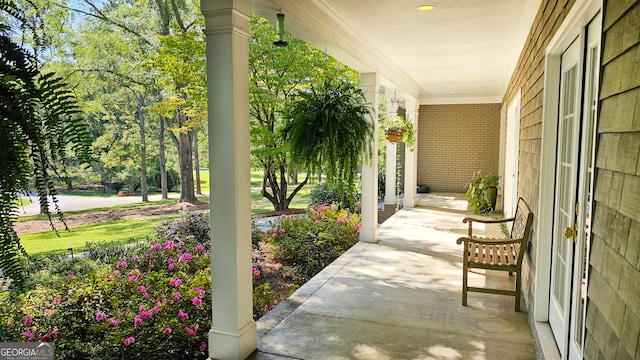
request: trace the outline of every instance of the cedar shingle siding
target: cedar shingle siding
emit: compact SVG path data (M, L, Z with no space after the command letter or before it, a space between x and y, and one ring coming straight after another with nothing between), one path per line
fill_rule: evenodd
M596 164L597 172L595 195L594 234L590 261L589 300L587 308L587 329L584 355L586 359L640 359L640 353L640 178L640 65L640 1L605 1L598 135L597 156Z

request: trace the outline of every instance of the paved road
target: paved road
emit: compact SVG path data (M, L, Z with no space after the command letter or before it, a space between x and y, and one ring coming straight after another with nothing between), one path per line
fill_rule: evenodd
M77 210L81 210L127 204L142 203L142 197L138 196L113 197L105 198L64 195L57 195L58 204L63 212ZM32 197L31 200L35 202L19 209L19 216L23 216L36 215L40 213L40 207L36 197ZM149 195L149 201L157 201L161 200L161 195L159 194ZM54 212L55 209L50 201L50 211Z

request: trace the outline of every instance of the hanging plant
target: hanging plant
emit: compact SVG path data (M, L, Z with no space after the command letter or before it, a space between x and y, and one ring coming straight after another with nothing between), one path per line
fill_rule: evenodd
M415 132L414 128L413 123L402 116L396 116L383 122L382 125L384 129L385 133L386 139L391 142L404 142L407 147L412 151L415 144Z
M283 130L284 139L290 148L290 152L293 162L311 170L321 170L326 173L328 182L337 184L340 191L344 193L344 184L347 184L347 193L351 194L355 188L355 177L361 167L363 157L370 160L372 155L371 143L373 139L374 130L370 118L373 114L372 108L366 101L363 91L354 83L342 80L325 80L320 88L313 87L299 91L285 108L284 115L286 124Z

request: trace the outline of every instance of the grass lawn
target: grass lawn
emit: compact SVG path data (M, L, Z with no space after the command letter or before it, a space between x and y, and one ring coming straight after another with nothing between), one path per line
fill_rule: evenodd
M164 220L179 217L176 216L142 220L118 220L71 228L71 232L60 230L58 236L52 231L20 235L21 243L30 255L53 251L65 251L70 247L77 253L84 250L87 242L128 242L144 240L147 236L152 235L155 228ZM260 193L262 185L262 170L253 170L251 174L251 214L272 211L274 207L269 200L263 197ZM66 216L117 209L158 205L175 203L180 194L173 193L172 200L158 201L123 205L93 209L64 212ZM307 184L296 196L290 206L292 208L306 208L309 200L309 194L315 185ZM206 195L198 196L199 201L209 201L209 170L201 170L201 190ZM99 191L77 191L78 195L99 197L112 196L103 194ZM43 220L47 218L43 214L34 216L20 217L15 221ZM289 190L289 195L295 187L290 185ZM65 192L64 195L75 195L77 194Z
M25 234L20 236L21 243L27 252L31 255L47 252L65 250L71 247L75 254L84 250L87 242L131 242L145 240L161 222L178 216L144 220L118 220L72 228L68 231L62 230L58 231L59 237L53 231Z

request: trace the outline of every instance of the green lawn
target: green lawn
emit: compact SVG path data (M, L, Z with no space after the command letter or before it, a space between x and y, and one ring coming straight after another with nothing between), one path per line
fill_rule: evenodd
M75 254L84 250L87 242L132 242L146 239L161 222L178 216L144 220L117 220L72 228L68 231L62 230L58 231L58 237L54 231L49 231L20 235L22 245L30 255L53 251L65 250L71 247Z
M152 235L155 228L164 220L179 217L176 216L142 220L118 220L71 228L70 232L62 230L57 234L52 231L20 235L21 243L30 255L53 251L65 251L70 247L77 253L84 250L87 242L128 242L144 240L147 236ZM251 189L252 214L274 210L270 201L263 197L260 193L262 182L262 171L251 171ZM162 204L174 203L179 195L175 194L171 200L132 204L94 209L65 212L65 216L109 210L113 209L150 206ZM289 208L306 208L308 204L310 191L315 185L306 185L295 197ZM209 170L201 170L201 187L204 194L209 194ZM41 214L35 216L21 217L16 221L26 221L47 218ZM209 195L198 196L199 201L209 201ZM92 192L95 196L102 197L99 192ZM294 187L289 186L289 195ZM87 192L79 192L87 196Z

